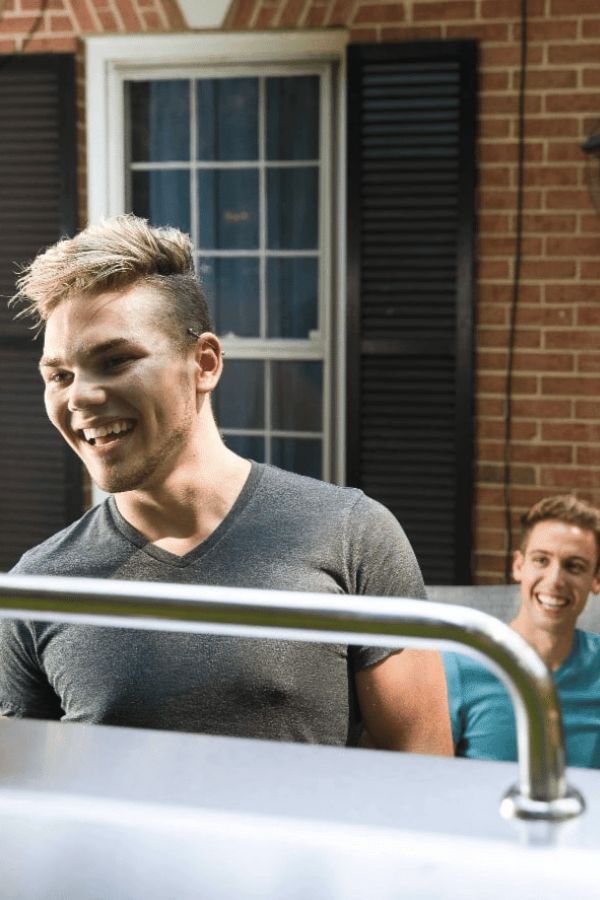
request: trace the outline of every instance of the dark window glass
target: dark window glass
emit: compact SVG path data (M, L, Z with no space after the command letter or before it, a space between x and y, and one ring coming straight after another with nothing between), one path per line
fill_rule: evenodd
M131 157L133 162L180 161L190 159L190 124L189 82L184 80L130 82L131 128Z
M314 167L294 167L281 169L268 169L267 176L268 215L268 245L270 249L286 249L295 250L318 249L318 169Z
M220 382L213 396L218 425L222 428L239 428L258 429L264 427L264 365L263 361L245 360L228 360L225 364Z
M148 219L153 226L174 226L187 233L191 231L190 214L190 176L188 170L162 170L158 171L133 171L132 176L132 211L138 215Z
M284 469L315 478L322 478L322 445L320 440L314 439L280 438L274 437L271 443L271 455L272 463Z
M267 78L267 158L271 160L319 159L319 76L296 76Z
M252 459L258 462L265 462L265 440L263 436L245 435L225 435L224 440L227 446L234 452L246 458Z
M259 262L257 258L249 257L206 257L200 259L199 268L200 276L207 298L214 328L218 334L234 334L238 336L258 336L260 328L259 297Z
M273 361L271 365L272 383L272 430L293 431L322 431L322 366L321 362L303 361Z
M318 329L318 260L314 258L270 258L267 262L268 337L307 338L310 331Z
M258 80L253 78L233 78L202 80L197 83L198 129L198 159L205 161L217 160L222 161L256 160L258 156Z
M200 229L200 246L204 248L225 249L257 249L259 241L258 206L258 173L255 169L200 171L198 175L199 188L198 194Z

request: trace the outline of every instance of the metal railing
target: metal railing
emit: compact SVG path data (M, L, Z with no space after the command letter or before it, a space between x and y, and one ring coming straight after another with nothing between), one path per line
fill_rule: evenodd
M549 669L524 639L494 617L470 608L410 599L322 594L65 577L11 576L0 574L0 617L72 622L142 629L214 633L265 638L401 647L450 648L474 656L494 671L506 684L514 705L517 729L519 782L506 793L500 808L505 816L559 820L576 816L585 808L580 794L566 785L562 722L556 689Z

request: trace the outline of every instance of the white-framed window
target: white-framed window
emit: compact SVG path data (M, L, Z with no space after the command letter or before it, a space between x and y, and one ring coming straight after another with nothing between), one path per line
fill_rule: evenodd
M197 266L227 358L223 378L213 398L217 419L227 444L243 455L325 479L343 481L343 302L343 266L340 218L343 214L342 101L344 34L319 32L308 34L211 34L128 38L91 38L87 43L87 112L90 221L132 209L155 224L173 224L192 234Z

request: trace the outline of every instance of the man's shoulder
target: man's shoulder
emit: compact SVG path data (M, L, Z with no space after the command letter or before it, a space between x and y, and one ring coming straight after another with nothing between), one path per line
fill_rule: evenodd
M94 545L100 534L107 532L109 516L106 502L89 510L77 520L24 553L20 559L11 570L11 574L40 574L57 575L74 574L81 569L86 569L86 549Z

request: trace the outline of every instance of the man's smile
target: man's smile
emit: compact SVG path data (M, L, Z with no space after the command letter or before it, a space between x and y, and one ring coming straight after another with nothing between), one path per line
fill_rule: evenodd
M114 443L122 438L134 429L136 422L132 419L114 419L116 420L93 427L88 427L76 430L90 446L103 446Z
M539 592L534 595L537 601L545 610L553 612L557 611L566 607L570 604L570 599L565 597L541 592Z

